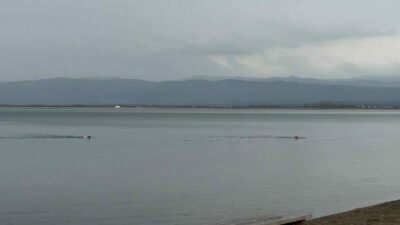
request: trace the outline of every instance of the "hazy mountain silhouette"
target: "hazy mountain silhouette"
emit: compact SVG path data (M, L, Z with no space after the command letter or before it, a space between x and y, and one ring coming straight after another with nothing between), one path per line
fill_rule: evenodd
M230 79L249 81L283 81L300 83L313 84L322 84L345 85L357 86L380 87L400 87L400 78L393 76L381 76L383 77L375 76L363 76L346 79L325 79L307 78L303 78L295 76L281 77L259 78L248 77L244 77L236 76L238 77L216 76L217 77L211 76L195 76L185 80L199 80L218 81Z
M100 105L128 104L135 105L204 105L248 106L255 105L293 105L312 104L320 102L331 102L345 104L400 104L400 86L395 86L397 82L388 82L358 79L340 80L329 80L307 79L292 77L274 78L256 80L224 79L215 81L203 80L189 80L156 82L131 79L72 79L62 78L32 81L4 82L0 83L0 104L7 105L69 105L73 104Z

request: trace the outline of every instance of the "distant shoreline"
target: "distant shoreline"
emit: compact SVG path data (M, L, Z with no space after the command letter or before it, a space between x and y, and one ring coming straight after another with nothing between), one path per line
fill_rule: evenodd
M293 110L299 109L322 110L399 110L400 106L345 106L290 106L218 106L196 105L192 106L184 105L125 105L121 104L111 105L77 105L72 105L0 105L0 108L120 108L162 108L169 109L167 108L196 109L273 109L280 110L278 109Z

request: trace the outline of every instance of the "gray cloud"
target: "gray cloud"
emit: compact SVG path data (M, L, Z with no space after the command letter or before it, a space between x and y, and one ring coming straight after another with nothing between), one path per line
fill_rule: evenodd
M261 26L257 29L267 29L261 34L255 34L251 35L245 34L237 34L226 37L223 40L219 39L213 39L201 42L194 42L182 41L181 48L191 54L210 55L248 55L262 52L266 49L280 47L291 48L300 46L306 44L317 44L337 39L358 38L395 35L396 33L395 29L382 30L362 29L358 28L337 30L307 30L300 27L288 27L283 24L276 24L272 23L268 25Z
M334 65L322 68L318 57L338 57L333 48L321 48L324 44L352 47L342 41L347 40L354 45L354 40L374 38L397 37L398 22L400 18L397 12L400 2L391 0L385 2L373 0L367 1L353 0L349 1L283 0L256 0L252 1L230 0L209 0L201 1L171 0L167 1L157 0L84 0L80 1L68 0L5 0L0 3L0 23L2 31L0 37L0 80L14 80L58 77L117 76L155 80L176 79L199 75L218 76L279 76L294 75L322 77L348 76L375 73L395 73L399 70L396 64L397 56L386 51L380 53L391 62L368 66L356 58L347 57L336 61ZM300 50L305 46L315 50L314 56ZM394 45L398 39L391 39Z

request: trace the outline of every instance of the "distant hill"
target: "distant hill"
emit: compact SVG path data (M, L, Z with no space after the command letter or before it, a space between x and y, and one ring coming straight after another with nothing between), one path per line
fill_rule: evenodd
M300 83L313 84L321 84L344 85L358 86L379 87L400 87L400 78L395 77L391 76L385 76L381 77L377 76L365 76L357 77L346 79L325 79L307 78L303 78L295 76L281 77L258 78L250 77L244 77L236 76L238 77L216 76L217 77L211 76L195 76L185 80L199 80L218 81L230 79L249 81L283 81Z
M156 82L132 79L70 79L62 78L33 81L4 82L0 83L0 104L5 105L72 105L76 104L89 105L137 105L190 106L194 105L199 106L217 105L232 106L279 105L283 106L313 104L321 102L332 102L340 104L377 104L400 105L400 86L395 86L396 82L391 82L391 86L383 81L363 80L329 80L307 79L292 77L286 78L273 78L257 80L225 79L213 81L207 80L189 80Z

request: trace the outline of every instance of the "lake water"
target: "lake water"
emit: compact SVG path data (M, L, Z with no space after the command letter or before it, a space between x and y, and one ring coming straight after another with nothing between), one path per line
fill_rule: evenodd
M0 224L81 225L125 224L150 225L205 225L260 215L268 216L313 214L319 216L381 202L400 198L400 111L347 111L234 109L154 109L150 108L116 109L75 109L0 109L0 154ZM92 135L93 139L66 138L62 136L79 136ZM278 138L298 135L307 139Z

